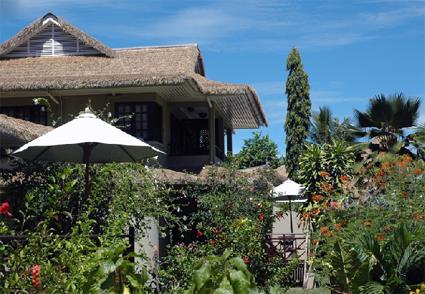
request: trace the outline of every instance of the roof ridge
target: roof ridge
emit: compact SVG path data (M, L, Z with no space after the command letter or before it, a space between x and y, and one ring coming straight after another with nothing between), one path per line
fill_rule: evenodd
M162 45L158 45L142 46L124 47L116 48L112 48L112 50L117 51L131 50L150 49L158 49L171 48L190 47L194 47L198 49L199 51L199 47L197 43L190 43L186 44L178 44Z

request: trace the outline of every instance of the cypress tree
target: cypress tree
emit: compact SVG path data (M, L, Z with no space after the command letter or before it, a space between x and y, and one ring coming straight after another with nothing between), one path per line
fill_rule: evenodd
M286 153L285 164L289 177L293 177L298 169L299 159L304 150L310 124L311 106L309 91L310 90L307 73L305 72L301 61L301 57L297 49L293 48L288 56L287 62L288 78L286 83L287 105L287 112L285 124L286 142Z

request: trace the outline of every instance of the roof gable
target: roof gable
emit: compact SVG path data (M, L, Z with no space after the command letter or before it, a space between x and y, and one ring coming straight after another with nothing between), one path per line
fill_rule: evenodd
M73 55L100 55L113 56L113 50L66 22L62 19L50 13L48 13L25 28L13 37L0 46L0 57L5 58L27 57L50 56Z

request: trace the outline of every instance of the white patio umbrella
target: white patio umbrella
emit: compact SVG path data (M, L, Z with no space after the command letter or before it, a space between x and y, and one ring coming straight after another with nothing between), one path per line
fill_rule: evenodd
M136 138L109 124L96 117L87 107L84 112L71 121L24 145L14 152L15 155L24 159L32 161L59 162L84 163L86 165L85 174L85 197L87 198L90 192L89 173L91 163L124 162L134 162L146 158L155 156L163 152Z
M289 202L290 222L291 233L293 233L292 210L291 203L294 202L305 202L308 200L305 198L301 198L304 187L301 185L289 179L288 179L280 185L276 187L273 188L273 194L277 196L274 197L274 201L279 202Z

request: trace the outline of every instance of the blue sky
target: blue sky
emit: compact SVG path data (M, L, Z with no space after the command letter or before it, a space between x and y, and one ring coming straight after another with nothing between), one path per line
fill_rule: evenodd
M269 120L269 127L261 129L264 134L269 134L278 145L280 153L284 153L284 136L283 125L286 109L286 97L284 93L284 85L287 75L285 69L286 58L292 46L300 49L305 69L309 75L313 111L324 105L330 106L337 117L352 116L354 108L364 110L370 97L380 93L389 94L401 91L409 96L425 98L425 0L363 0L351 1L253 0L139 1L123 0L119 1L105 0L0 0L0 43L11 37L25 25L49 11L61 16L86 32L113 48L185 43L198 43L204 57L207 77L215 80L250 84L256 88ZM244 139L251 135L250 129L236 132L234 142L236 151L240 149ZM425 99L421 112L421 120L425 122Z

